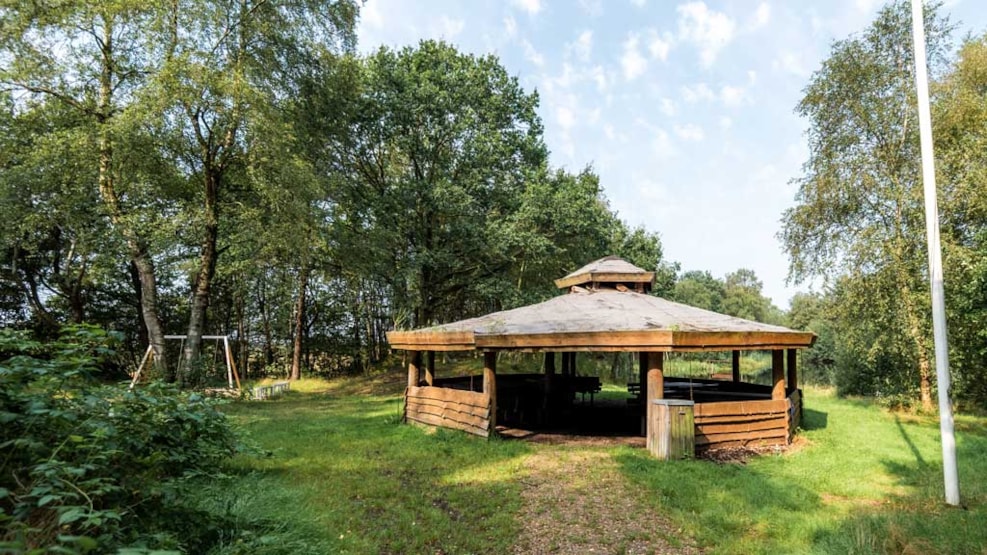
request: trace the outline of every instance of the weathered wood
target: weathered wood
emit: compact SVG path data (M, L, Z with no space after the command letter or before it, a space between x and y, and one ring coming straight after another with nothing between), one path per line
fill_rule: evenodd
M654 405L653 401L664 398L664 383L663 366L664 354L659 352L649 352L646 357L647 369L645 379L642 383L642 389L644 393L645 410L642 416L644 420L641 433L647 437L653 433L648 429L654 421L653 417Z
M429 399L415 398L409 397L407 401L408 406L413 406L417 409L427 409L445 412L454 412L478 417L487 420L489 413L489 409L465 404Z
M408 372L408 387L415 387L419 385L420 379L421 355L421 351L411 351L407 354L409 355Z
M428 351L426 356L425 373L425 381L427 385L431 386L434 384L435 374L435 351Z
M802 411L802 398L799 390L795 390L789 397L790 407L789 411L790 433L794 436L796 429L801 425Z
M741 382L740 365L740 359L741 351L736 349L732 351L732 382Z
M650 283L654 281L654 272L647 272L634 274L624 273L606 273L590 272L569 276L555 280L556 286L561 289L567 288L573 285L578 285L586 283L599 282Z
M779 414L779 417L768 419L748 421L735 421L727 423L710 423L708 422L696 423L697 432L707 436L724 433L753 432L758 431L786 429L787 425L786 419Z
M483 437L488 437L490 433L489 428L486 429L473 426L452 420L425 413L418 413L413 415L408 415L408 420L428 425L441 427L461 430L469 433Z
M646 445L649 452L660 460L674 460L694 457L695 452L695 433L696 429L693 418L693 405L692 401L674 400L659 400L649 403L649 415Z
M797 370L797 351L794 349L787 349L787 369L787 393L790 395L798 389Z
M780 443L787 443L788 439L788 430L783 427L772 430L760 430L752 432L743 432L723 434L704 434L701 429L696 430L696 444L711 445L729 441L761 441L775 439L780 440Z
M485 428L489 426L489 421L486 417L456 410L451 406L447 406L443 407L425 403L409 402L408 409L408 415L428 414L445 419L480 428Z
M757 422L782 419L783 413L778 412L774 413L770 413L747 415L718 415L716 416L696 415L695 418L697 425L711 425L729 423L735 423L740 421L747 422ZM704 404L700 403L697 406Z
M496 398L496 367L497 353L492 351L486 351L484 355L483 384L483 391L488 399L490 410L489 426L491 430L496 430L496 424L497 405Z
M477 349L511 349L589 351L614 352L627 351L667 351L671 350L694 351L719 351L740 349L751 350L769 350L811 346L815 336L810 333L780 332L675 332L666 330L638 331L562 332L556 333L504 334L475 334L475 345ZM430 347L431 343L398 347L392 342L394 348ZM441 337L435 337L435 341L441 341Z
M775 414L782 414L788 410L788 399L783 399L779 400L769 400L703 403L695 405L695 415L697 419L707 416L738 415Z
M772 400L786 399L785 391L784 370L784 350L776 349L772 351L772 381L773 385L772 392Z
M486 409L490 409L490 401L486 394L472 391L438 387L431 387L424 386L408 388L407 397L411 398L432 399L474 406Z
M696 450L698 454L713 449L720 449L746 447L783 446L787 445L785 438L780 437L774 438L725 441L716 441L712 443L701 440L697 436L696 443Z

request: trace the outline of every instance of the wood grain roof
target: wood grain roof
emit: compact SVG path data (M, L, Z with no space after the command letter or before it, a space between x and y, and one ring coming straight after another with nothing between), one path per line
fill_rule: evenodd
M538 351L649 351L760 350L810 347L816 338L814 334L732 317L640 293L608 289L588 290L578 288L572 293L562 295L541 303L442 325L417 330L387 332L388 340L392 348L407 350L490 350L502 349ZM583 268L564 278L594 271Z

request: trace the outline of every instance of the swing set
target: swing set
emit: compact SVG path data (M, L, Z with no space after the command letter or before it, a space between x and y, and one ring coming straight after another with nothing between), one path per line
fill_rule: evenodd
M228 390L241 391L240 379L229 343L229 335L204 335L200 338L205 341L215 341L215 358L219 358L220 347L222 347L224 355L227 378ZM133 389L138 382L145 368L150 365L153 360L153 347L149 345L136 371L133 376L129 388ZM184 345L187 335L165 335L164 340L181 340L180 352L184 351ZM182 373L184 360L180 359L178 373Z

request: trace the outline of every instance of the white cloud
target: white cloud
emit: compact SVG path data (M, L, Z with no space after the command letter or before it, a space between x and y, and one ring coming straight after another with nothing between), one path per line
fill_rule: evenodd
M683 86L681 90L683 99L688 103L695 103L701 100L715 100L716 95L710 87L704 83L699 83L691 87L689 86Z
M700 52L700 59L703 65L707 67L712 65L721 49L733 39L735 31L735 23L726 14L709 9L703 1L681 4L676 8L679 15L679 37L696 45Z
M663 114L670 117L677 115L677 107L675 103L672 99L666 97L660 98L660 109Z
M753 14L750 26L751 30L759 29L767 25L771 19L771 6L766 2L761 2Z
M588 61L591 55L593 44L593 34L591 30L584 30L579 36L576 41L569 46L579 60L586 62Z
M610 124L605 124L603 127L604 135L607 140L613 141L616 137L615 128Z
M556 120L566 134L576 123L576 119L573 112L569 107L561 106L556 109Z
M731 118L726 116L720 117L719 123L720 127L725 130L730 129L732 126L733 122Z
M524 11L533 16L539 13L542 9L541 0L512 0L512 4L517 8Z
M811 73L806 62L800 54L787 50L781 52L779 56L772 62L772 68L776 70L780 70L801 78L807 77Z
M652 148L656 155L665 158L673 157L676 153L670 137L665 130L657 129L652 140Z
M725 85L720 89L720 100L727 106L739 106L746 99L745 90L741 87Z
M513 16L508 15L504 20L504 31L507 37L514 37L517 32L517 25L516 21Z
M438 29L440 37L447 39L452 39L461 33L466 23L461 19L454 19L444 15L438 19Z
M646 2L646 0L631 0L631 4L639 8L644 6Z
M536 66L540 67L544 66L545 61L543 55L535 49L531 43L525 39L521 39L521 46L524 52L524 58Z
M748 76L748 83L753 86L757 81L757 75L756 71L752 70L748 70L747 74Z
M656 30L649 31L648 44L648 49L652 58L666 61L672 45L672 38L666 33L664 37L660 35Z
M686 141L698 142L703 140L705 135L703 129L697 125L693 124L688 124L684 125L678 125L674 126L674 131L679 138Z
M639 52L639 40L637 34L631 34L623 44L624 52L621 58L621 65L624 75L627 80L634 80L645 72L647 65L647 59Z
M383 27L383 17L380 10L380 2L377 0L367 0L366 4L360 9L359 14L360 22L371 27L379 29Z
M579 0L580 7L588 16L596 18L603 14L603 4L602 0Z

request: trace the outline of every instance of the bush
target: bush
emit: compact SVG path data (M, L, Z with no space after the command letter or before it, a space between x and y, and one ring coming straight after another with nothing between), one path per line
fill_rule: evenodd
M38 549L77 552L107 552L123 548L200 550L202 534L191 534L180 506L197 478L218 476L221 464L240 447L231 425L211 400L196 394L184 394L164 384L153 384L130 391L125 385L103 385L92 378L114 354L115 337L98 329L84 326L67 328L58 341L45 344L33 341L21 332L0 329L0 521L3 527L0 552ZM197 522L196 531L207 523Z

